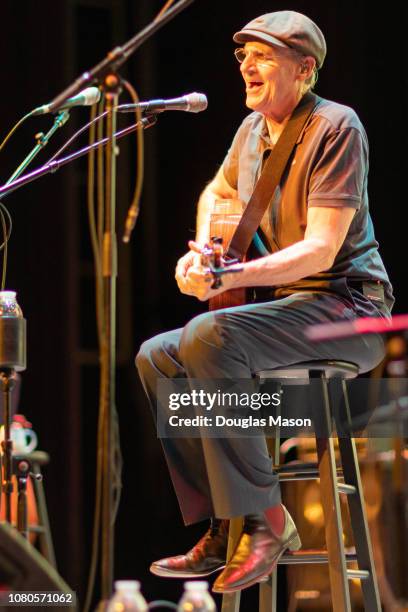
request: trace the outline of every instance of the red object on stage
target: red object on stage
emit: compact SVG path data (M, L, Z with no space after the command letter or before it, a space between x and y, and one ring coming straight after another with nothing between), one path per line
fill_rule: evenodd
M396 315L389 319L381 317L376 318L368 317L360 318L350 321L342 321L338 323L328 323L310 326L306 329L305 334L308 339L316 342L335 339L343 338L355 335L373 333L387 333L408 330L408 313L401 315Z

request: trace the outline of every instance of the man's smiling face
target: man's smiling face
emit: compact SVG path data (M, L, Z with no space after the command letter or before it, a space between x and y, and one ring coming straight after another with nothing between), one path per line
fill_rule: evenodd
M285 113L286 109L296 103L299 93L300 83L298 78L300 70L300 56L291 50L275 47L254 41L246 43L244 48L245 58L239 66L246 85L246 105L253 110L261 113L267 117L278 119Z

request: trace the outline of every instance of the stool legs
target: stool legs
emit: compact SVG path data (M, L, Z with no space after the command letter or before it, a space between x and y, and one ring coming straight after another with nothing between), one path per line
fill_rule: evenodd
M327 546L332 600L334 612L351 612L351 605L344 546L336 463L333 436L333 425L328 390L328 382L323 372L309 372L312 379L321 378L321 392L323 396L323 401L313 401L314 421L320 424L321 434L325 437L316 438L322 504L325 523L325 537ZM316 389L312 384L312 393L316 393Z
M345 483L354 487L354 492L347 496L348 502L359 569L368 572L367 577L361 581L362 590L365 609L370 611L381 611L381 607L370 536L365 508L365 504L359 469L357 453L354 439L349 435L342 434L338 441ZM348 424L351 425L351 418L346 384L343 379L342 384L346 415Z
M51 532L45 496L42 479L38 478L33 478L33 484L39 521L40 524L38 529L40 549L41 553L54 568L57 570L56 561ZM40 466L34 461L32 465L32 470L35 475L41 476Z
M268 577L268 581L261 583L259 589L259 612L277 612L277 569Z
M274 572L269 576L267 581L260 584L259 591L259 612L277 612L277 567ZM280 465L280 444L281 446L280 429L277 425L274 439L272 456L275 465ZM276 386L281 398L281 401L276 408L276 417L281 416L281 411L283 388L279 381Z
M240 538L243 522L242 518L235 518L230 520L228 539L227 558L227 562L230 559ZM238 591L233 593L224 593L222 599L222 605L221 612L239 612L240 606L240 600L241 592Z
M351 430L345 431L338 414L333 414L329 393L329 383L324 371L310 371L310 378L320 382L319 386L312 384L312 392L315 396L312 405L314 421L319 424L320 429L316 441L322 505L325 523L325 533L333 612L352 612L349 587L349 578L361 579L365 611L370 612L381 612L381 606L377 583L359 468L357 452ZM340 504L340 494L347 494L348 502L359 570L347 569ZM259 612L277 612L277 572L275 571L266 582L260 583L259 604ZM238 518L230 522L230 535L227 558L229 559L238 541L243 523ZM224 594L221 612L239 612L240 600L240 591L232 594ZM343 472L344 484L338 482L338 474L335 455L333 433L334 420L336 421L337 431L341 433L338 439L340 458ZM343 406L349 426L351 421L346 384L344 379L338 381L342 388ZM280 434L277 430L274 446L274 462L279 465L280 449Z

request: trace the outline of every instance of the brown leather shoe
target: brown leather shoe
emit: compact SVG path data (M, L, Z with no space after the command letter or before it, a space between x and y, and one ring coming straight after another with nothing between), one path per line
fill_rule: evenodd
M213 586L213 592L232 592L244 589L260 581L274 571L279 559L286 550L296 551L302 546L297 529L287 509L283 506L285 517L285 523L282 535L278 537L272 531L267 520L263 514L255 515L250 515L245 518L242 534L232 557L223 571L218 577Z
M153 574L163 577L182 578L186 578L203 577L211 574L225 567L228 536L229 520L212 519L210 528L194 547L187 554L162 559L152 563L150 570Z

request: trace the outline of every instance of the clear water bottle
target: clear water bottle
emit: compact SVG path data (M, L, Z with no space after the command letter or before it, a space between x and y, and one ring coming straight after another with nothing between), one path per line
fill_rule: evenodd
M20 318L23 316L22 311L16 300L16 292L8 290L0 291L0 317L9 317Z
M189 581L184 583L184 593L178 605L178 612L216 612L216 605L208 590L208 583L205 581Z
M148 612L148 606L143 596L140 591L140 582L129 580L121 580L119 581L115 581L115 592L113 596L110 600L107 608L107 612Z
M23 316L21 309L16 300L16 292L12 291L0 291L0 368L9 368L18 371L22 371L26 369L26 321Z

